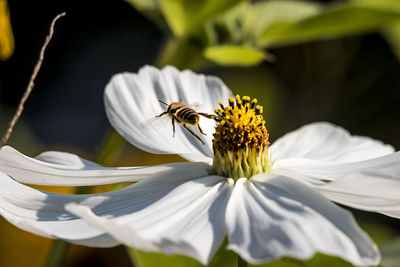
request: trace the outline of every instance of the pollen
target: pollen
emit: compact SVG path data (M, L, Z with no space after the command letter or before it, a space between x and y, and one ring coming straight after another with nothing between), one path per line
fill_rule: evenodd
M228 99L229 105L230 106L224 107L221 101L219 103L220 107L215 110L217 116L215 119L217 122L216 130L214 134L213 145L214 151L226 152L227 151L234 151L250 149L260 150L269 146L268 139L269 135L265 127L265 122L262 115L263 107L257 104L257 98L250 101L250 97L246 96L242 98L237 94L235 99L231 98Z
M215 119L217 123L214 135L213 144L214 155L213 166L213 173L236 179L241 177L245 177L249 178L256 174L270 171L270 162L268 154L268 148L269 144L268 140L269 134L265 126L265 122L262 115L263 111L263 107L257 104L257 99L252 99L248 96L242 96L236 95L235 99L230 97L228 100L228 106L224 107L223 102L219 102L219 108L215 109L216 118Z

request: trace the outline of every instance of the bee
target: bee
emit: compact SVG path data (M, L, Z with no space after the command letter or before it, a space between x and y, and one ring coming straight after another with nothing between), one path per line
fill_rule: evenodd
M167 106L167 110L156 116L156 118L161 117L167 114L172 119L173 133L173 138L175 135L175 122L181 124L189 133L195 137L204 145L204 141L189 128L188 125L197 126L201 134L206 135L202 130L199 124L199 116L203 116L210 119L215 119L216 116L201 112L197 112L193 109L187 105L181 102L175 102L168 104L160 100L159 102Z

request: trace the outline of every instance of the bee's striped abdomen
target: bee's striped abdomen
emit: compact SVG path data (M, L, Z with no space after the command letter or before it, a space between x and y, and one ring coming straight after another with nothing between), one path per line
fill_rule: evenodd
M195 125L198 123L199 119L197 112L190 108L185 106L180 108L176 111L176 117L183 123L194 125Z

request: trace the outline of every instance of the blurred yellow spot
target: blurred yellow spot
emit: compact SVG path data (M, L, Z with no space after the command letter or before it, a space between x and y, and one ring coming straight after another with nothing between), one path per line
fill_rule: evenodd
M10 21L9 12L7 4L7 0L0 0L0 60L7 60L12 54L14 50L14 40L11 26Z

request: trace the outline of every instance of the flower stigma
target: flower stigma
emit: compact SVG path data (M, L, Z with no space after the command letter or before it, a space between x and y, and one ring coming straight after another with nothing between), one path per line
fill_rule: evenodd
M269 134L265 127L265 122L262 115L263 107L257 104L257 98L250 101L250 97L246 96L242 98L237 94L235 99L229 98L229 106L224 107L221 101L219 103L220 108L215 109L217 124L215 130L213 142L213 149L214 153L212 169L212 173L218 175L232 178L235 180L242 177L249 178L257 174L271 172L271 160L268 151L269 142L268 141Z

